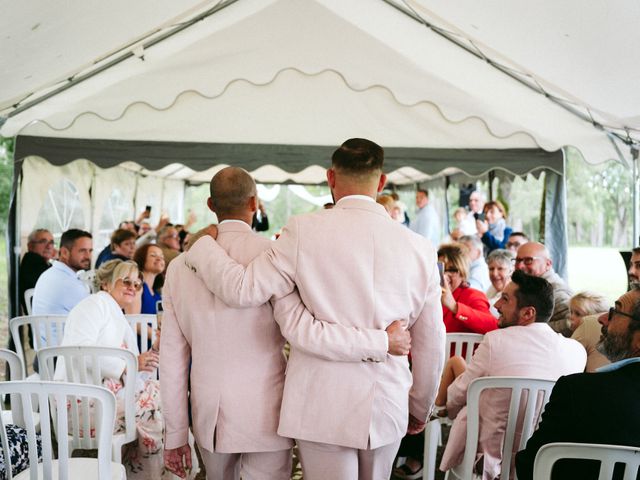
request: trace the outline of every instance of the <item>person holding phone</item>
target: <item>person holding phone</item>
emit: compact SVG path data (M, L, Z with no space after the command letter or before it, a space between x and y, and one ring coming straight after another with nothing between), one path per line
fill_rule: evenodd
M506 225L507 214L504 205L498 201L490 201L485 204L482 216L476 217L476 227L484 245L486 245L487 254L496 249L504 249L511 234L512 228Z

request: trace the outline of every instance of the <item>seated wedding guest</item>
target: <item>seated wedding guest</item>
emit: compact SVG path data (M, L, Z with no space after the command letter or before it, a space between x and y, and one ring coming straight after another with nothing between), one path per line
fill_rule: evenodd
M499 314L494 307L495 302L499 299L504 288L509 281L514 270L514 265L513 261L515 256L512 252L502 249L496 249L488 255L487 261L489 272L489 277L492 285L487 292L492 314L498 319Z
M469 264L464 246L457 244L441 245L438 251L438 260L444 263L444 285L442 289L441 301L443 308L443 319L447 332L458 332L479 333L483 334L498 327L496 318L492 315L489 309L489 302L484 292L471 288L467 282L469 268Z
M585 350L576 342L563 337L552 330L547 323L553 310L553 288L546 280L517 271L513 273L511 282L504 288L501 298L495 305L500 314L499 323L500 329L487 333L475 352L468 366L457 356L458 370L463 372L454 380L450 366L456 357L452 357L445 367L436 405L445 405L449 418L455 419L447 443L440 467L443 472L460 464L464 456L467 424L466 408L467 394L470 383L477 378L495 376L520 376L553 380L557 380L560 376L583 371L586 360ZM483 456L483 479L499 479L501 463L501 452L510 400L510 392L498 389L485 392L480 399L480 427L477 453Z
M570 311L569 322L571 331L574 332L583 322L583 318L588 315L600 314L608 311L608 304L607 300L604 296L590 292L581 292L574 295L569 302Z
M473 235L477 232L475 222L473 217L469 217L468 213L466 209L461 207L454 211L453 218L454 216L455 225L453 229L450 234L451 239L454 241L458 241L462 236L469 235Z
M27 311L24 298L25 291L35 287L37 281L41 274L51 266L50 262L53 258L55 253L55 247L52 234L47 229L37 229L29 234L27 246L28 250L22 258L20 263L19 278L19 297L24 315Z
M466 246L467 250L467 254L470 262L468 280L469 286L477 290L484 292L488 290L491 284L490 282L487 262L485 262L483 245L479 237L475 235L468 235L460 237L459 242Z
M638 398L640 379L640 290L631 290L620 297L603 320L602 338L597 348L613 363L603 367L596 373L580 373L559 378L553 389L548 403L545 408L539 427L528 441L524 450L517 453L516 459L517 475L520 480L532 480L534 460L541 446L555 442L590 443L640 447L640 412L638 408ZM577 479L584 480L600 479L598 462L563 459L554 464L551 480ZM616 466L613 476L605 478L622 479L624 474ZM636 472L632 471L623 478L637 478Z
M136 235L132 230L119 228L112 233L110 240L110 244L101 251L96 261L95 268L99 268L101 264L109 260L115 259L128 260L132 259L136 246Z
M178 255L180 254L180 250L179 233L173 224L167 224L159 230L157 240L157 245L161 248L167 265Z
M598 344L602 337L602 330L603 326L606 322L608 312L601 314L587 315L583 317L581 323L572 334L571 338L579 342L585 348L587 355L587 363L585 369L586 372L595 372L601 367L609 364L610 362L597 348Z
M485 221L477 220L476 227L483 243L487 248L488 253L499 248L504 249L512 232L512 228L506 225L507 214L505 209L501 202L497 201L491 201L485 204L484 209Z
M143 276L143 283L140 314L157 314L156 303L162 299L160 291L163 282L162 273L165 269L165 262L163 253L161 248L156 245L150 244L146 244L137 249L133 258Z
M530 241L527 235L522 232L512 232L507 241L505 248L515 254L516 254L519 247Z
M392 217L393 215L393 210L395 206L395 202L391 196L390 195L386 195L382 194L384 195L379 195L376 200L376 202L384 207L388 214Z
M152 349L142 354L138 351L135 335L123 313L123 309L135 302L136 294L143 286L136 262L115 259L106 262L96 271L95 284L101 291L84 299L68 315L61 345L95 346L125 348L133 352L138 357L138 376L135 397L137 440L125 446L126 451L122 458L127 471L127 479L154 479L171 478L169 474L164 472L163 451L163 432L164 424L160 399L159 382L151 377L159 365L159 335ZM102 360L103 386L114 393L118 402L116 428L124 422L124 404L122 377L125 365L120 359ZM67 378L64 359L59 358L54 379L62 382ZM190 478L195 478L197 468L191 472ZM195 450L191 455L196 462Z

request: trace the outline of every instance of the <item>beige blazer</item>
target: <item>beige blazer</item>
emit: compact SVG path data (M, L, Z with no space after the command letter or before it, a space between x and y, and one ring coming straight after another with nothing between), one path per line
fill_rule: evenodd
M211 291L231 305L241 306L261 305L273 295L279 297L289 294L296 286L304 303L315 318L347 327L383 329L396 319L407 319L411 330L413 371L409 371L408 358L388 356L384 362L364 361L353 363L330 361L308 353L294 346L289 361L278 432L283 436L362 449L374 448L394 442L406 433L408 412L424 421L432 407L443 365L445 338L435 249L428 241L390 218L382 206L361 197L348 197L340 200L334 209L291 218L279 239L245 268L227 256L224 248L208 237L200 239L187 254L186 260Z
M199 446L213 452L215 430L215 451L225 453L272 451L289 448L293 442L276 434L284 383L285 361L283 354L284 339L273 317L272 305L268 303L253 308L237 309L229 307L211 293L185 263L182 255L170 264L164 289L163 304L165 310L162 326L160 376L165 422L165 447L174 448L185 444L188 438L187 393L190 362L191 366L191 400L194 433ZM311 355L361 363L363 358L385 359L387 348L386 332L378 330L360 331L339 325L325 325L312 318L295 291L274 303L274 308L281 318L281 329L297 347ZM253 233L248 224L241 222L226 222L219 226L219 243L231 257L245 264L272 244L269 240Z
M456 416L443 456L440 469L444 471L462 462L465 447L467 418L466 413L466 402L468 385L476 378L490 376L523 376L541 379L556 380L561 376L583 371L586 363L586 354L584 348L576 341L568 339L557 333L546 323L535 323L525 326L513 326L486 333L466 370L448 389L447 408L450 417ZM480 410L481 414L478 452L484 454L484 479L494 479L500 472L502 439L504 434L510 397L503 391L495 390L483 394L480 401Z

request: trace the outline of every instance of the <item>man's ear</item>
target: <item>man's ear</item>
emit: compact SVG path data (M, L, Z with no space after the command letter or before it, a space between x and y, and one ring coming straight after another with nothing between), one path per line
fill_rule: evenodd
M216 213L213 204L211 197L208 197L207 200L207 207L214 213Z
M378 186L377 188L377 192L381 192L383 189L386 183L387 178L385 174L383 172L380 177Z
M248 201L248 206L251 211L251 212L255 213L257 210L258 203L257 196L253 195L255 196L250 197Z
M535 307L531 306L523 307L520 311L520 325L527 325L536 321L537 313Z
M332 166L332 168L327 169L326 175L327 177L328 186L332 189L335 187L335 171Z

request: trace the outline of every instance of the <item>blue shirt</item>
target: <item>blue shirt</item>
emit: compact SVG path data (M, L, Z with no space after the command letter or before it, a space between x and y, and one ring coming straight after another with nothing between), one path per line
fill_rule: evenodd
M85 283L78 278L77 273L65 264L59 261L55 261L51 268L42 273L35 286L32 310L33 315L44 315L55 314L66 315L82 300L90 295L89 290ZM55 325L52 325L52 332L52 346L58 345L59 343L55 329ZM41 329L41 338L45 346L47 345L44 333L44 329Z
M596 370L598 372L608 372L617 370L629 364L633 363L640 362L640 357L632 357L615 362L601 367Z
M428 204L419 210L415 219L410 224L410 229L426 238L430 240L433 246L437 249L439 245L441 237L441 227L439 218L435 209L432 205Z
M161 294L150 290L146 283L143 282L143 289L141 301L142 302L141 309L141 314L157 314L157 308L156 306L157 302L162 300Z

